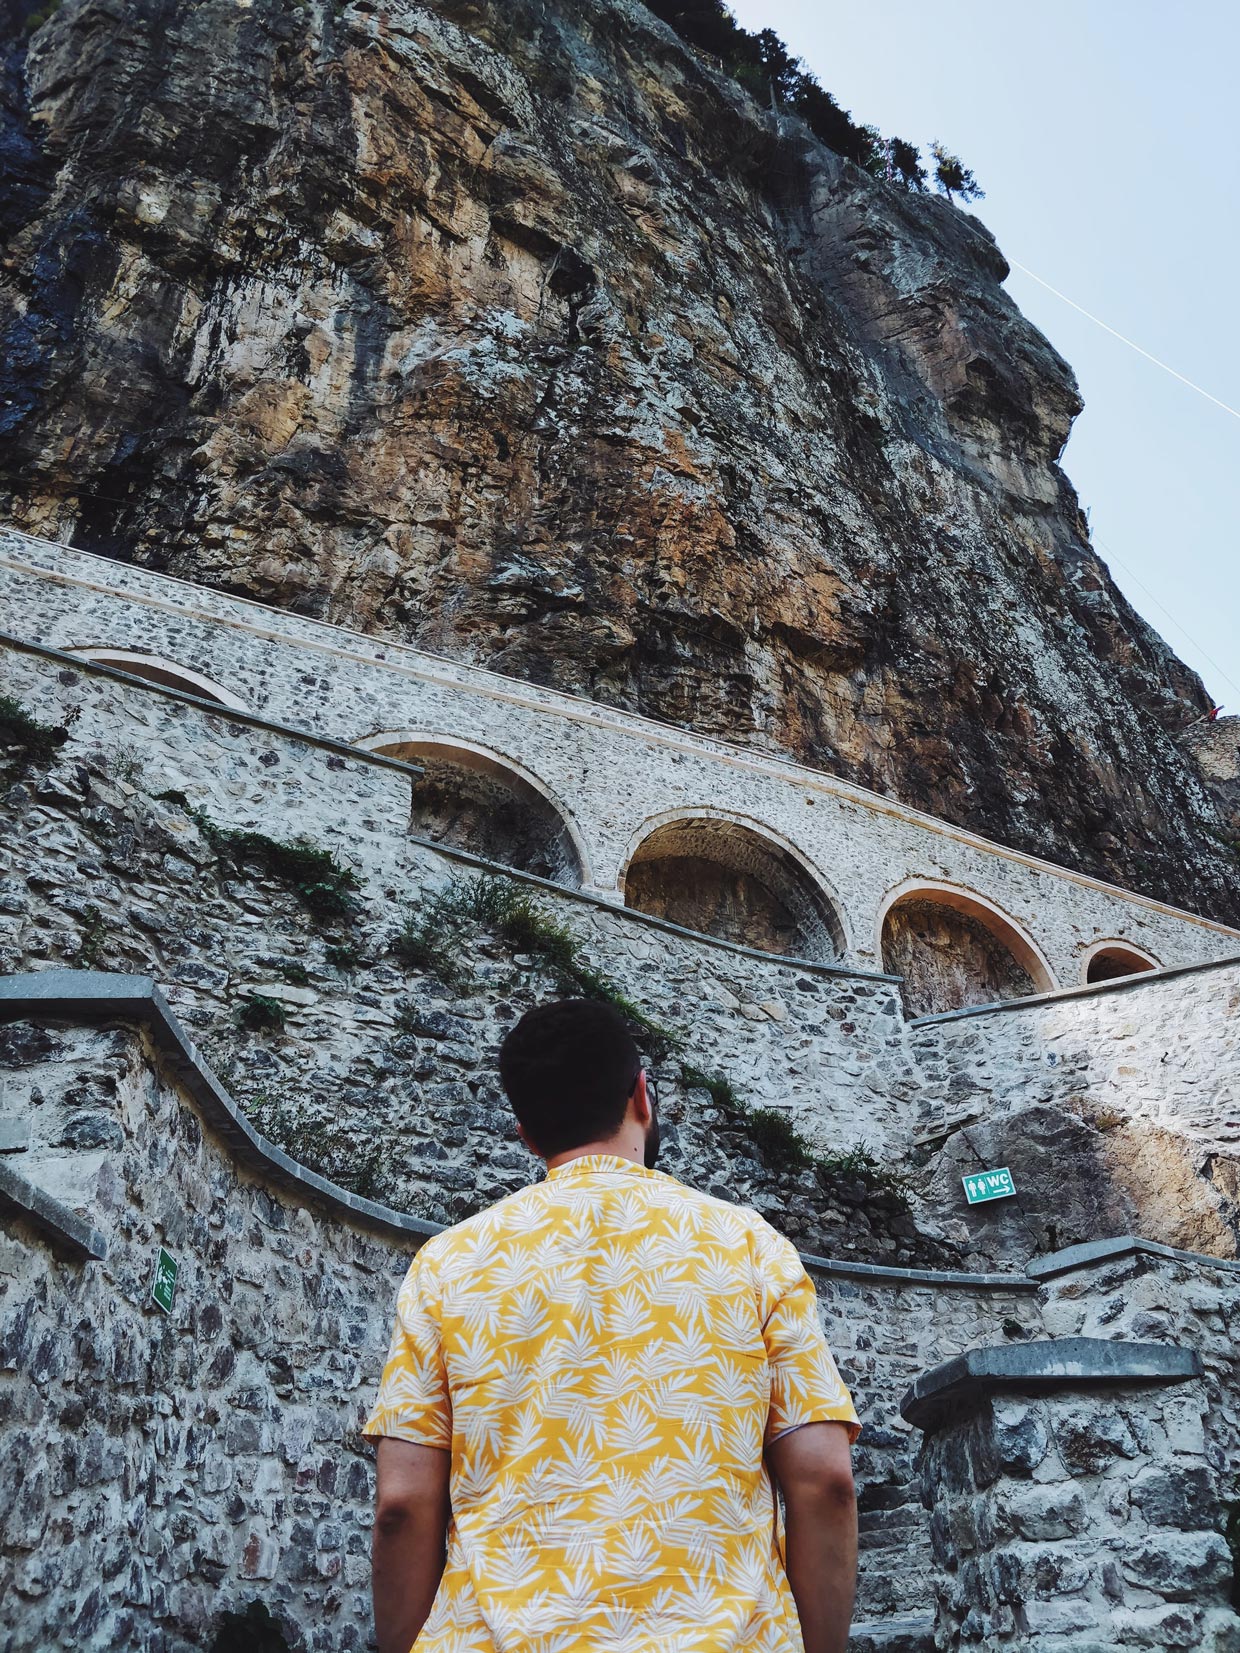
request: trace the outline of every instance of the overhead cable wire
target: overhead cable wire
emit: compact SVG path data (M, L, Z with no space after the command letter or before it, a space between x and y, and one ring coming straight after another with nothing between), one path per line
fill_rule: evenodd
M1095 534L1091 534L1092 541L1104 554L1108 562L1117 565L1133 583L1139 587L1164 616L1180 633L1183 638L1236 694L1240 697L1240 688L1170 612L1158 598L1120 558Z
M1056 288L1015 259L1010 259L1010 264L1082 315L1143 357L1233 417L1240 419L1240 411L1218 398L1114 328Z
M1117 330L1015 259L1009 259L1010 264L1090 321L1165 372L1233 417L1240 419L1240 411L1218 398ZM1240 688L1142 581L1098 536L1093 535L1094 542L1110 561L1116 564L1143 592L1199 655L1239 697Z

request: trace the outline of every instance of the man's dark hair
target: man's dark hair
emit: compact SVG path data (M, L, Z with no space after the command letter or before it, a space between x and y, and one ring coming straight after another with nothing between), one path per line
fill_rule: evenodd
M529 1010L503 1039L499 1061L502 1083L527 1139L545 1158L612 1136L618 1129L642 1064L639 1050L622 1017L609 1005L581 998L558 1001Z

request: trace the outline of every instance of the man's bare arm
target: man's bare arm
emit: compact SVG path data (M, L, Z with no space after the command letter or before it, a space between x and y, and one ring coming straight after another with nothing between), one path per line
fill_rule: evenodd
M784 1496L786 1528L786 1567L801 1626L806 1653L845 1653L855 1593L857 1557L857 1520L848 1431L843 1423L815 1422L798 1427L775 1441L767 1450L767 1460Z
M442 1574L449 1514L450 1452L393 1438L379 1440L376 1508L372 1548L372 1586L379 1653L409 1653L428 1616Z

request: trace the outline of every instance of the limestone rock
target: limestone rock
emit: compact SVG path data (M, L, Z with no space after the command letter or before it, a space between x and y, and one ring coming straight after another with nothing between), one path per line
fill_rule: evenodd
M1087 1240L1137 1231L1131 1206L1109 1177L1102 1151L1103 1136L1069 1110L1046 1104L1009 1111L967 1126L951 1135L926 1171L924 1189L942 1213L957 1215L964 1227L972 1267L1019 1266L1035 1255ZM967 1174L1004 1165L1010 1169L1017 1195L967 1208L960 1179Z
M1193 723L1182 733L1181 743L1192 756L1221 809L1226 823L1225 837L1233 854L1240 858L1240 716L1232 715L1211 721L1202 719Z
M1136 1229L1143 1237L1181 1248L1223 1257L1236 1257L1240 1212L1237 1162L1197 1150L1181 1136L1132 1119L1103 1133L1103 1156L1108 1175L1129 1199L1136 1215Z

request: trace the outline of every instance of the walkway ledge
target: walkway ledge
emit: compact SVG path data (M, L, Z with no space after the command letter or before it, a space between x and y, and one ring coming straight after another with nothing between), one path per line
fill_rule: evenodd
M1203 1376L1204 1367L1197 1352L1174 1345L1078 1338L1033 1341L975 1349L931 1369L916 1380L901 1400L900 1411L906 1421L928 1433L963 1411L971 1410L995 1392L1142 1386L1183 1382Z

